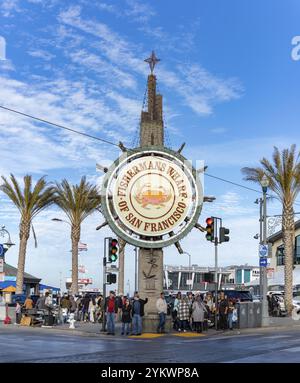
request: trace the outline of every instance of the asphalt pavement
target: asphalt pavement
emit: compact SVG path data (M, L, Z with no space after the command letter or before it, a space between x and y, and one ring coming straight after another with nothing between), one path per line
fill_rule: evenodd
M132 363L150 362L155 363L205 363L209 362L238 363L300 363L300 327L288 328L274 328L237 331L216 332L212 330L199 336L195 334L170 334L159 336L155 334L136 337L109 336L98 332L84 331L79 329L71 331L66 328L40 328L24 327L11 325L7 326L0 325L0 362L60 363L64 362L73 363L97 363L101 362Z

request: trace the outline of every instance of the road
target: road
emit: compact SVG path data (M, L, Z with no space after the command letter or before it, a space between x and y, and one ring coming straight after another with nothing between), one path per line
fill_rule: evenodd
M212 362L257 363L300 362L300 329L280 330L259 330L238 335L224 334L220 333L213 336L208 336L185 338L174 336L165 336L153 339L139 339L115 337L111 337L104 335L77 335L52 329L20 328L16 329L12 328L2 328L0 330L0 362L27 362L44 363L59 362L77 363L92 362L96 363L103 362L132 362L137 363L141 362L166 363L195 362L199 363Z

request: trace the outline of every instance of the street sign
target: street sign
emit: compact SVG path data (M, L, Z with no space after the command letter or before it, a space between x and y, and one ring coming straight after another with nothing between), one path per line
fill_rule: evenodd
M261 244L259 247L259 253L260 257L265 257L268 253L268 245Z
M4 254L4 249L3 244L0 244L0 256L3 256Z
M267 267L267 258L265 257L261 257L259 263L260 267Z

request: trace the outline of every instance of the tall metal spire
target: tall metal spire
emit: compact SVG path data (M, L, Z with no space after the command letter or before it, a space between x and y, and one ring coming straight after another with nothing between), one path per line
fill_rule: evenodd
M144 61L148 63L150 67L151 74L153 74L153 71L156 64L160 61L161 61L161 60L157 58L154 51L152 51L152 53L150 57L144 60Z

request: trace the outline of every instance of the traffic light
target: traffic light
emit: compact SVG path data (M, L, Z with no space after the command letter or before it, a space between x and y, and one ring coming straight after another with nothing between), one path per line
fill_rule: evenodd
M109 241L109 246L108 261L111 262L116 262L118 258L118 241L116 239L110 238Z
M230 230L229 229L224 227L220 227L219 237L220 239L220 243L224 242L228 242L230 239L228 235L230 232Z
M112 284L116 283L116 274L108 273L107 276L107 284Z
M207 234L206 235L206 239L209 241L213 242L214 240L214 221L213 217L210 217L206 219L206 225L207 223L206 230L205 228Z

